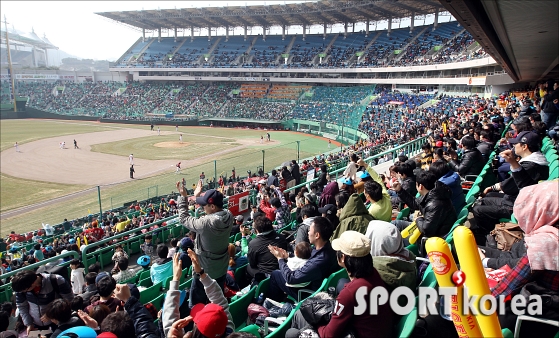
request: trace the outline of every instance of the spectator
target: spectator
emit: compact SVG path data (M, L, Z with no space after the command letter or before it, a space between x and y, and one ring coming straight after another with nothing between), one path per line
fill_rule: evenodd
M261 279L268 277L271 272L278 269L279 265L277 260L267 247L272 246L276 246L285 250L287 249L287 243L284 236L276 232L273 228L272 223L267 217L259 216L254 221L253 226L256 233L256 237L248 243L248 252L247 256L249 264L247 268L248 273L253 279L258 273L267 276Z
M332 239L338 238L344 232L350 230L356 231L364 234L370 221L374 219L369 213L360 196L356 194L352 194L343 208L339 217L340 223L333 233Z
M416 266L416 258L414 254L405 248L400 231L392 224L387 222L374 220L370 222L365 236L371 240L371 255L373 258L373 265L378 272L388 288L389 293L398 287L403 286L407 287L413 290L416 286L417 269Z
M164 244L159 244L157 247L157 254L158 258L155 260L150 269L150 277L154 285L164 281L172 275L172 258L168 257L168 247Z
M438 180L443 183L449 187L452 193L451 201L455 211L458 212L466 205L464 193L462 187L461 180L458 174L450 169L449 165L446 162L436 161L430 165L429 171L433 173Z
M296 160L292 160L291 163L290 168L291 166L291 173L292 177L296 180L296 184L300 184L301 182L301 175L299 166Z
M352 180L352 181L356 181L356 175L358 168L357 162L359 159L356 153L352 153L350 157L350 162L348 163L346 168L344 172L343 171L343 176Z
M331 182L326 185L320 197L319 203L319 207L323 207L328 204L336 204L335 200L335 196L339 193L339 186L337 182Z
M64 299L56 299L47 305L44 312L44 316L54 323L58 327L52 332L51 338L55 338L59 336L62 332L73 327L86 325L80 318L72 316L72 311L71 304L68 300Z
M41 244L38 243L34 245L34 251L35 249L33 256L37 261L41 261L44 260L44 255L41 249Z
M221 337L229 335L233 332L235 327L229 309L229 304L224 296L220 285L213 279L209 275L201 266L202 262L198 260L199 257L190 249L188 253L193 263L193 272L195 277L204 287L204 291L210 303L207 305L199 304L192 309L189 317L181 319L179 310L180 304L180 297L179 284L181 273L181 266L180 261L176 255L173 259L173 278L166 296L162 315L163 329L165 337L183 337L184 333L184 328L192 322L194 323L192 337Z
M559 235L559 186L556 181L549 181L526 187L521 190L514 204L514 214L518 216L518 224L525 234L526 252L508 274L491 290L494 297L511 296L518 294L525 296L524 302L528 303L528 297L524 293L527 285L534 284L545 298L551 297L552 293L556 295L559 290L559 245L557 239ZM518 334L522 336L529 336L535 332L540 336L553 337L557 332L557 328L547 325L529 325L523 324L521 330ZM502 328L514 329L518 317L508 309L504 315L500 315L499 320ZM557 312L544 305L543 319L552 319L557 320Z
M310 244L307 242L301 242L295 246L294 254L295 252L295 256L288 259L287 265L291 271L297 270L304 266L311 257L312 250ZM301 288L306 286L310 284L310 282L307 282L299 284L292 285L287 283L286 286L296 288Z
M96 277L95 281L98 291L100 298L99 300L93 301L91 303L85 310L88 314L92 310L95 305L102 304L108 306L111 312L115 312L119 306L122 311L124 304L119 300L112 296L117 284L113 277L112 277L106 272L101 272Z
M110 314L111 314L111 311L108 306L107 306L103 304L98 304L93 307L88 315L92 318L98 323L102 323L106 317Z
M514 155L521 157L520 161L517 161L511 150L505 150L500 154L510 166L512 172L512 176L499 183L485 189L483 193L487 196L482 198L480 203L473 208L473 212L477 227L478 236L476 236L479 245L485 245L484 235L493 230L496 223L502 218L510 218L515 200L521 189L527 186L536 184L541 180L546 180L549 176L549 164L544 156L540 151L539 144L539 137L533 132L526 131L519 133L515 139L509 139L509 143L514 146ZM496 194L491 192L494 191L500 191L505 194Z
M266 198L262 200L260 208L267 216L275 212L275 216L271 220L272 221L276 220L277 224L276 228L280 229L288 225L291 221L291 216L289 207L281 190L277 187L273 185L269 187L276 192L277 197L272 198L267 201Z
M129 261L127 257L122 256L118 258L117 265L119 270L120 271L112 276L115 280L117 284L119 284L124 282L134 277L135 277L136 273L135 273L134 269L128 268L129 264ZM153 264L152 267L153 269Z
M297 289L286 286L286 283L295 284L310 282L307 288L317 290L324 278L327 278L331 273L335 271L335 263L336 257L329 240L332 236L332 226L326 218L320 217L315 217L311 224L308 235L310 243L314 245L311 257L303 267L295 271L291 271L287 265L288 254L286 250L273 246L269 248L272 253L279 261L279 269L272 272L270 278L270 283L268 297L274 300L279 301L283 300L286 294L297 299Z
M235 218L235 222L232 228L232 230L230 234L230 236L233 236L240 232L240 227L244 222L244 216L242 215L237 215Z
M188 255L188 249L194 250L194 243L193 241L189 236L182 238L180 242L180 258L182 263L183 269L188 267L189 268L192 264L192 263L189 256ZM190 235L194 234L194 232L191 232Z
M316 206L311 204L305 204L301 209L300 215L303 221L297 228L297 231L295 240L296 244L297 244L303 241L309 242L309 238L308 236L311 225L314 218L320 215Z
M318 179L316 182L318 188L318 192L322 193L322 192L329 181L329 176L326 165L320 165L320 167L317 164L315 167L315 178L317 174L318 175ZM320 168L320 174L318 174L318 169Z
M85 275L85 285L84 292L78 296L84 299L83 300L84 305L86 306L90 305L90 301L93 296L97 296L98 294L97 286L96 285L95 280L97 276L97 273L93 272L89 272L89 273Z
M336 255L339 266L345 268L350 279L336 299L336 309L332 314L331 320L325 325L317 328L318 337L344 337L350 330L357 337L391 337L393 330L394 313L392 312L388 303L379 306L375 315L371 314L370 303L366 302L367 308L359 314L355 314L357 307L356 294L362 287L366 288L365 294L369 294L375 287L386 287L374 265L370 255L371 249L371 241L363 234L353 231L346 231L337 239L333 240L332 247L336 251ZM309 325L304 318L299 310L294 317L291 329L287 330L286 337L291 338L299 337L299 331Z
M191 231L196 232L195 245L195 252L200 258L201 264L207 273L213 276L219 286L223 289L227 271L229 258L227 252L229 241L229 236L233 223L234 218L230 211L223 209L223 195L218 191L213 189L209 190L201 197L202 183L199 182L194 192L197 204L203 207L206 216L198 218L189 215L187 203L187 193L184 187L177 181L177 188L181 196L178 201L179 209L179 219L181 224ZM207 303L207 297L204 292L203 288L204 286L199 279L194 279L191 286L189 304L191 308L198 303Z
M429 143L425 143L421 146L423 151L419 156L421 164L421 169L426 170L427 170L433 159L433 154L431 146Z
M153 253L152 235L150 234L144 236L144 243L139 246L144 254L151 257Z
M550 81L547 83L547 87L544 92L545 93L543 98L542 107L543 114L542 115L542 120L546 125L548 130L552 130L556 124L559 113L559 109L555 105L555 100L559 100L559 81Z
M368 182L372 181L371 175L366 171L358 171L357 176L359 178L359 182L355 183L354 186L355 190L357 194L360 194L364 192L364 186L366 182Z
M82 293L85 281L84 280L84 268L81 268L81 261L78 259L73 259L70 261L71 273L71 280L72 290L74 294L74 295L78 295Z
M267 185L270 186L279 186L279 181L277 176L277 172L274 168L274 170L272 170L271 174L268 178L267 181Z
M394 170L400 183L401 187L406 191L412 196L415 196L417 193L415 178L414 169L409 163L402 163L402 164L395 166ZM402 203L401 199L397 195L391 199L393 205L397 206L397 205Z
M401 188L400 183L395 183L393 187L402 201L413 211L419 210L422 216L416 218L415 222L423 237L430 237L437 236L442 237L447 235L457 218L456 213L452 205L451 198L452 193L449 187L437 180L433 173L426 171L420 170L416 176L416 187L421 197L415 198ZM391 221L401 231L407 227L411 222L401 220Z
M461 161L452 160L448 161L452 169L457 172L461 177L465 177L468 175L479 175L485 164L483 157L481 153L476 147L476 142L474 138L470 136L467 136L462 139L462 144L464 151ZM427 168L423 170L429 170Z
M15 330L9 329L10 323L10 315L8 312L4 311L0 311L0 338L17 338L19 337L19 333Z
M477 145L477 149L479 150L483 157L483 163L487 163L488 159L489 161L489 156L493 150L495 146L495 145L491 140L491 132L487 130L482 130L480 134L480 140L481 142Z
M368 209L369 214L374 217L374 219L390 222L392 218L392 208L391 199L384 184L376 171L363 160L361 158L356 165L364 167L367 173L369 174L373 181L366 182L364 188L365 196L371 204Z
M60 275L44 273L37 274L30 270L25 270L17 273L12 279L12 287L15 293L16 299L16 305L22 318L23 323L27 328L28 336L31 331L38 330L45 330L49 328L54 328L53 323L49 320L43 322L41 319L44 310L48 304L59 297L71 301L74 296L70 287L66 280Z
M337 214L337 209L335 205L333 204L328 204L323 207L318 209L318 211L321 215L321 216L326 218L331 222L333 229L337 228L340 222L338 217Z

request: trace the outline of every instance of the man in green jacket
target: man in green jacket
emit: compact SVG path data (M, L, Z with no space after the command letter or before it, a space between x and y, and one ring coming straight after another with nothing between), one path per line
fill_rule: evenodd
M375 219L390 222L392 219L392 209L391 198L385 186L377 172L362 159L357 162L357 165L365 168L373 180L365 183L365 188L364 193L367 200L371 203L368 209L369 214Z
M343 208L340 215L340 223L332 235L331 240L338 238L344 231L351 230L359 232L363 234L366 232L369 222L375 219L369 213L365 205L358 194L352 194L346 204Z

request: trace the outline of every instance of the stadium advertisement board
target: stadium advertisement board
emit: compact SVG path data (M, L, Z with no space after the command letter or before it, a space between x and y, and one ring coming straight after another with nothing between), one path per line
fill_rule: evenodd
M245 192L240 193L229 197L228 202L228 210L235 216L241 214L249 209L249 191L245 191Z
M71 80L71 81L75 80L75 76L73 75L69 75L47 74L16 74L15 77L18 80ZM1 74L0 79L1 80L8 80L10 79L10 75L8 74Z

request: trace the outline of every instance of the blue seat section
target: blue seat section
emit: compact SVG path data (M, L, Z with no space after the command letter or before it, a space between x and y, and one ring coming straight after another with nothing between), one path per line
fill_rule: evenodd
M266 36L266 40L264 41L262 36L258 36L257 40L250 51L249 55L253 56L252 61L243 65L243 67L251 68L254 67L258 68L265 67L276 67L275 63L278 56L285 51L292 37L286 37L284 41L280 35L272 35L270 36ZM246 43L250 44L250 43L254 37L248 37Z
M147 67L157 67L163 65L160 63L167 60L167 55L171 53L178 45L180 43L179 41L175 42L173 38L161 38L161 41L155 41L149 45L142 55L138 58L138 64Z
M389 64L397 66L410 65L414 64L418 61L434 47L437 46L441 46L445 44L462 29L457 26L456 22L449 22L441 24L434 30L431 28L428 29L409 45L404 52L404 56L397 62L392 62Z
M302 35L297 37L289 53L292 57L288 67L306 67L311 67L312 65L313 58L324 50L331 39L327 38L326 41L321 33L320 35L306 35L304 42Z
M123 58L119 66L125 66L130 58L131 57L140 53L143 48L147 45L148 45L151 40L150 38L147 38L143 41L141 40L133 46L133 47Z
M202 55L207 54L215 40L208 41L207 37L196 37L191 41L191 37L184 37L185 41L173 56L171 60L167 64L167 66L172 67L199 67L198 62Z
M226 42L224 36L220 41L217 46L212 53L215 57L207 65L214 67L223 67L227 68L238 65L233 65L233 63L239 56L245 52L250 44L250 41L244 41L244 36L230 36L228 41Z
M328 53L330 56L327 61L317 66L324 68L334 68L345 67L345 62L349 60L357 52L365 50L365 48L371 39L371 35L368 37L365 36L365 32L361 32L357 33L348 33L347 37L344 38L344 34L340 33L332 45Z
M410 41L413 36L409 31L409 28L392 30L390 34L387 32L383 32L367 50L361 60L356 66L360 67L379 66L387 65L387 58L393 54L394 50L398 50L402 48Z

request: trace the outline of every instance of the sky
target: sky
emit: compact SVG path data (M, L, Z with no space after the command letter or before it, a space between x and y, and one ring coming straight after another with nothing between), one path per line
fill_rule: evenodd
M45 35L52 43L63 51L79 58L114 61L124 54L133 43L141 37L141 32L95 14L96 12L119 11L126 11L177 8L235 6L292 3L304 1L171 1L19 1L1 0L0 5L0 11L3 20L6 16L9 31L13 25L15 29L25 32L29 32L33 29L37 35L41 37ZM292 34L302 32L302 27L293 27L287 31ZM409 27L409 19L396 24L402 27ZM281 34L281 28L273 28L269 34ZM262 29L254 28L249 34L262 34ZM343 25L337 25L332 32L343 30ZM427 17L425 24L429 24L433 22L432 18ZM386 25L381 23L377 29L385 29ZM357 25L356 30L365 29L363 25ZM207 29L202 29L201 35L207 35ZM242 34L242 29L238 29L233 34ZM218 35L224 35L224 30L218 31ZM421 25L422 21L416 21L415 26ZM441 18L441 23L450 20ZM317 27L316 33L323 31ZM162 37L168 36L163 32Z

